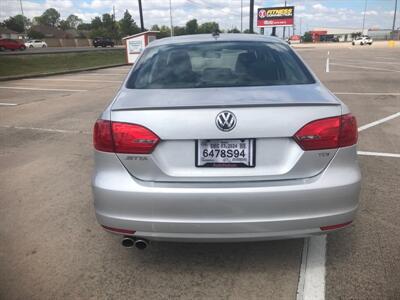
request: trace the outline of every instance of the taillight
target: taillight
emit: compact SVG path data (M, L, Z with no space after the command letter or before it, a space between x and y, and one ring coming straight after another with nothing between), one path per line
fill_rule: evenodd
M353 145L357 143L358 133L356 120L354 116L350 114L334 117L313 121L307 124L294 135L294 138L303 150L316 150L331 149Z
M94 146L97 150L107 152L112 152L130 154L151 154L159 141L159 137L148 129L140 125L102 120L98 120L95 125L94 130Z
M356 119L353 115L349 114L341 116L341 121L340 135L339 142L339 147L344 147L353 145L357 143L358 137L358 131Z
M93 142L95 149L105 152L114 152L114 147L112 138L111 125L111 121L103 120L97 120L94 127L93 138Z
M115 149L115 152L119 153L140 154L149 154L153 151L159 140L158 136L148 129L139 125L126 123L112 122L112 130Z

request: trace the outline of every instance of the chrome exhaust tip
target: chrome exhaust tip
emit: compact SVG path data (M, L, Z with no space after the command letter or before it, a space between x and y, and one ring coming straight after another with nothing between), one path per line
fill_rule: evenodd
M135 241L132 237L126 236L124 236L121 241L122 246L126 248L131 248L135 245Z
M141 239L136 239L138 240L134 241L134 246L138 249L143 250L147 248L148 246L148 241Z

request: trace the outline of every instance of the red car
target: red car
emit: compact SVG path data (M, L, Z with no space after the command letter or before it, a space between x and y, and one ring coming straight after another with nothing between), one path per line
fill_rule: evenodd
M25 50L26 48L26 46L22 43L16 40L8 39L0 39L0 51L9 50L13 50L11 51L18 50Z

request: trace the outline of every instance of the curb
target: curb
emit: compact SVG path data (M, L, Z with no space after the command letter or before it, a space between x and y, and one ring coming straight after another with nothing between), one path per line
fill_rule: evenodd
M83 72L86 71L90 71L94 70L110 68L114 67L125 66L130 65L126 63L121 63L123 64L117 64L101 66L77 69L65 71L61 71L48 73L44 73L32 74L24 75L6 76L0 77L0 81L7 81L14 80L31 78L40 77L45 77L49 76L66 74Z

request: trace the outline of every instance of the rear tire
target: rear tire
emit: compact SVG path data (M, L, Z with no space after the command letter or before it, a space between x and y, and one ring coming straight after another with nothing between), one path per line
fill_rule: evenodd
M34 46L32 45L30 45L29 48L34 48Z

